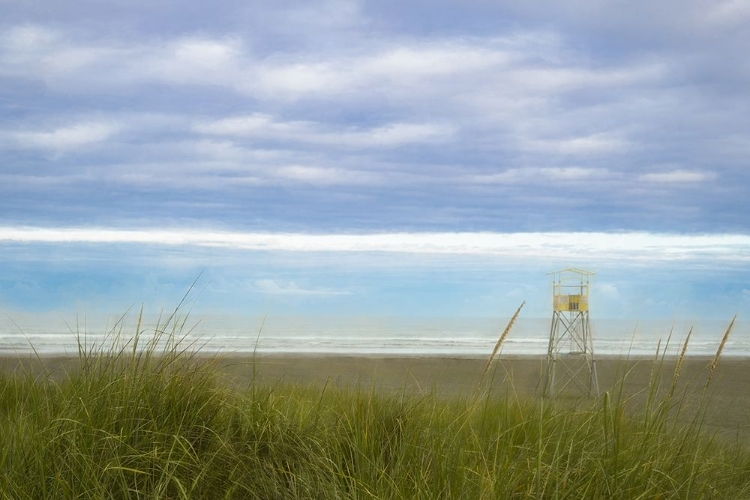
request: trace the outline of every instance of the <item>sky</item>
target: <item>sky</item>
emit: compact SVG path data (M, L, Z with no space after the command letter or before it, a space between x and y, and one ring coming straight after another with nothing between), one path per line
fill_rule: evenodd
M140 302L156 309L176 304L197 277L196 310L227 313L455 316L509 316L524 299L530 316L545 317L551 309L549 272L573 266L594 271L592 314L624 318L727 318L748 311L750 299L750 3L742 1L429 1L214 2L55 0L42 2L0 0L0 312L120 312Z

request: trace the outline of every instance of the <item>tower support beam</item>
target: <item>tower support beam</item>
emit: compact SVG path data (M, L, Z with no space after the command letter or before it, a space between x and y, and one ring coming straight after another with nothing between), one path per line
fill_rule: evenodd
M549 397L565 392L574 392L598 396L599 390L593 342L589 318L589 279L594 273L577 269L566 269L553 273L553 311L549 339L544 385L544 396Z

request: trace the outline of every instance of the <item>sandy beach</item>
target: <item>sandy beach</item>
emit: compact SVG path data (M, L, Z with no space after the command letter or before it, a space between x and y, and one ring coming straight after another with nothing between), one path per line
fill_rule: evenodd
M224 355L216 360L224 381L238 387L248 386L253 379L260 384L306 384L316 386L355 387L413 394L469 395L476 389L487 362L486 358L416 357L371 357L323 355ZM740 440L750 445L750 358L725 357L720 359L707 393L709 400L704 428L729 441ZM516 394L520 397L539 397L546 358L538 356L520 356L495 360L490 371L493 395ZM624 374L628 373L622 388L623 397L632 399L634 408L645 401L654 365L653 358L626 359L601 357L596 360L600 393L615 391ZM59 381L68 373L75 370L77 358L60 356L24 357L0 356L0 366L6 373L20 368L35 373L47 370ZM707 379L711 358L687 357L681 370L677 394L688 393L686 401L697 404ZM666 359L660 365L662 394L666 393L672 380L675 359ZM683 412L681 421L687 422L694 415L689 404ZM566 394L557 396L564 400Z

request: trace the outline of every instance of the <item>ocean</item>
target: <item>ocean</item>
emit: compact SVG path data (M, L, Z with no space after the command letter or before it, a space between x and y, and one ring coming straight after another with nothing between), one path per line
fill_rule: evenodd
M186 318L179 335L182 348L212 353L241 354L256 352L263 354L326 354L380 356L489 356L510 318L401 317L291 316L253 316L194 314ZM119 343L123 345L131 340L136 327L137 315L131 314L118 323L118 317L64 318L53 314L27 315L0 317L0 355L27 354L77 354L80 342L90 348L96 345L109 345L119 332ZM730 319L697 321L600 319L591 318L595 356L654 355L658 346L667 347L667 354L677 354L689 330L694 328L686 354L697 356L714 356ZM550 318L521 318L514 325L502 346L501 355L546 355L549 340ZM750 322L737 320L722 353L726 356L750 356ZM157 323L156 318L147 318L141 326L145 339L152 335Z

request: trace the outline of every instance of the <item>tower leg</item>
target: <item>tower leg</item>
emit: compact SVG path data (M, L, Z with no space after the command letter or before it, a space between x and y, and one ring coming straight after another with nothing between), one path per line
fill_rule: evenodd
M588 396L599 395L598 379L592 339L587 311L570 312L570 317L565 317L561 311L554 311L550 330L545 381L543 395L547 397L553 397L558 391L556 370L564 369L566 379L560 382L563 386L558 390L564 390L569 386L576 387ZM561 351L567 345L569 350L561 360L560 356Z

